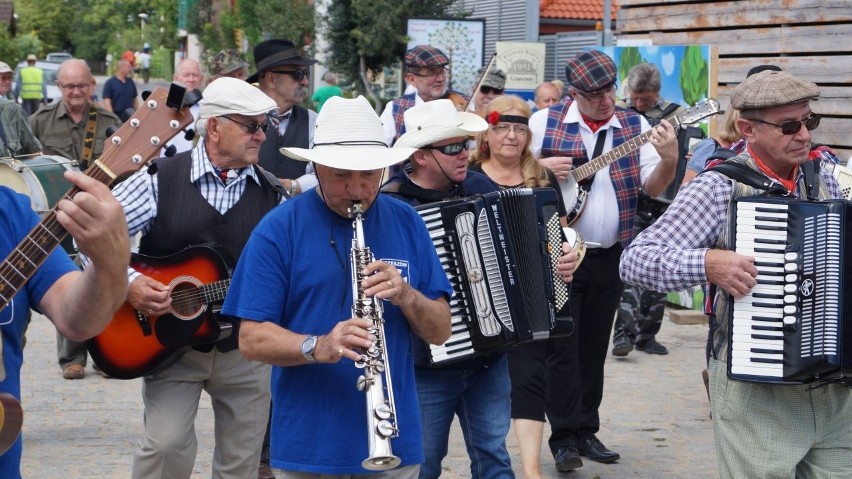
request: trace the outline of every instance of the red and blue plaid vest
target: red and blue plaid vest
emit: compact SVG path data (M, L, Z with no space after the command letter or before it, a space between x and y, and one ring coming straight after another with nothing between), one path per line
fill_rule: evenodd
M610 176L614 187L619 208L619 240L625 248L633 235L633 225L635 219L638 195L641 188L639 149L610 165ZM562 123L573 101L567 99L565 102L550 107L540 157L565 156L573 158L574 165L579 166L589 161L589 155L582 141L578 123ZM641 134L641 120L638 114L616 107L615 115L623 128L609 128L613 135L612 146L615 147Z

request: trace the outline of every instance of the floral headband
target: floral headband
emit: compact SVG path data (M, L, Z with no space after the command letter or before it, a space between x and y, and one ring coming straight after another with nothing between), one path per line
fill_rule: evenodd
M490 125L495 125L501 122L514 123L528 125L528 118L523 116L515 115L501 115L499 112L493 111L487 115L486 120Z

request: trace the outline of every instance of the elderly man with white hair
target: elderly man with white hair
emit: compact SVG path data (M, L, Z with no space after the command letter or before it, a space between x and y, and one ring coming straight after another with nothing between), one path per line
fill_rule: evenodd
M277 110L275 102L257 89L242 80L226 77L217 79L208 86L200 103L197 129L202 137L193 149L159 162L155 175L143 170L118 185L112 192L125 209L130 236L141 232L140 253L150 257L165 257L196 246L189 253L194 260L206 257L196 253L198 245L219 244L223 257L238 260L251 231L264 215L281 202L283 193L274 178L270 179L256 166L259 148L269 125L269 116ZM269 410L269 366L248 360L238 351L239 320L219 315L217 304L203 304L214 315L199 326L233 331L205 344L195 344L162 367L144 377L143 388L145 431L133 455L132 478L188 478L192 475L197 445L194 422L202 389L211 395L215 420L215 450L211 476L218 479L244 479L257 474L261 447ZM152 319L154 332L161 339L177 333L171 329L183 321L173 321L182 293L152 277L162 273L154 266L139 271L129 269L130 284L127 301L141 315ZM192 277L196 272L187 263L185 274ZM171 266L179 270L183 263Z

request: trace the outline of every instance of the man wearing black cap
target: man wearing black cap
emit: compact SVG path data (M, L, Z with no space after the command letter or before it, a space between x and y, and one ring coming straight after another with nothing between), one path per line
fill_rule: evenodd
M674 129L666 122L652 130L650 142L601 169L594 175L582 214L575 221L574 226L590 247L583 262L574 275L570 304L575 321L575 334L555 340L561 343L560 357L552 358L553 366L565 371L565 383L555 389L567 392L548 399L547 408L552 432L549 442L559 471L569 471L582 466L581 455L598 462L609 463L617 461L620 455L606 448L596 437L601 423L598 412L603 392L604 365L614 318L623 287L618 275L619 256L632 235L639 189L655 197L672 181L677 160L677 144ZM611 58L594 49L577 55L568 62L566 70L571 100L537 112L531 118L529 124L533 137L531 146L534 154L558 176L569 210L575 203L565 180L574 164L579 165L652 129L639 113L615 107L616 67Z
M404 77L407 85L412 86L416 91L402 96L387 104L381 116L387 145L391 145L405 132L404 119L404 113L407 109L425 102L447 97L448 91L449 69L449 58L440 50L428 45L419 45L407 50L404 59L405 72ZM469 98L459 93L454 93L466 103Z
M656 290L679 290L708 282L716 285L713 355L709 362L710 396L720 478L724 479L750 477L848 477L852 467L852 421L852 389L832 382L817 388L810 384L771 384L729 379L728 369L735 373L729 349L729 330L734 300L755 292L758 272L755 258L735 252L731 234L733 217L729 212L733 198L759 194L765 191L711 169L699 175L683 187L669 209L656 223L639 235L622 256L621 275L625 281ZM839 187L828 168L819 168L808 158L813 130L819 126L820 116L811 111L811 102L818 99L820 92L817 85L781 71L763 71L751 76L737 86L731 96L731 106L741 112L737 125L747 142L745 151L726 161L744 166L759 178L770 180L785 193L799 198L841 198ZM790 329L804 327L797 316L794 324L784 327L784 344ZM815 329L814 344L822 338L819 329ZM828 286L826 291L829 295L838 291Z
M483 117L486 110L491 101L505 92L506 74L503 70L493 67L485 75L478 89L474 94L466 111L474 112ZM479 70L479 75L483 74L484 67Z
M270 39L257 44L253 50L256 72L245 80L251 83L257 83L260 90L276 101L279 111L278 126L268 131L266 140L261 147L260 158L260 166L275 175L292 196L316 186L316 179L312 172L307 172L306 163L287 158L278 151L283 147L307 148L311 145L316 122L317 113L298 105L306 97L309 84L310 68L318 60L303 57L299 49L290 40L278 39Z

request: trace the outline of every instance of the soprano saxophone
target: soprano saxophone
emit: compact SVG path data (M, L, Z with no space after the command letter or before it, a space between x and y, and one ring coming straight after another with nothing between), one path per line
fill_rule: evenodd
M364 369L357 382L357 389L366 393L366 409L368 426L369 456L361 462L365 469L378 471L392 469L400 464L400 458L394 455L391 448L390 439L398 436L392 382L385 341L383 311L381 299L366 296L361 285L363 279L361 271L375 259L369 248L365 246L362 222L363 211L361 202L354 202L348 213L353 219L353 233L352 246L350 255L353 297L352 313L353 317L369 319L373 322L369 330L374 338L373 343L355 363L356 367Z

